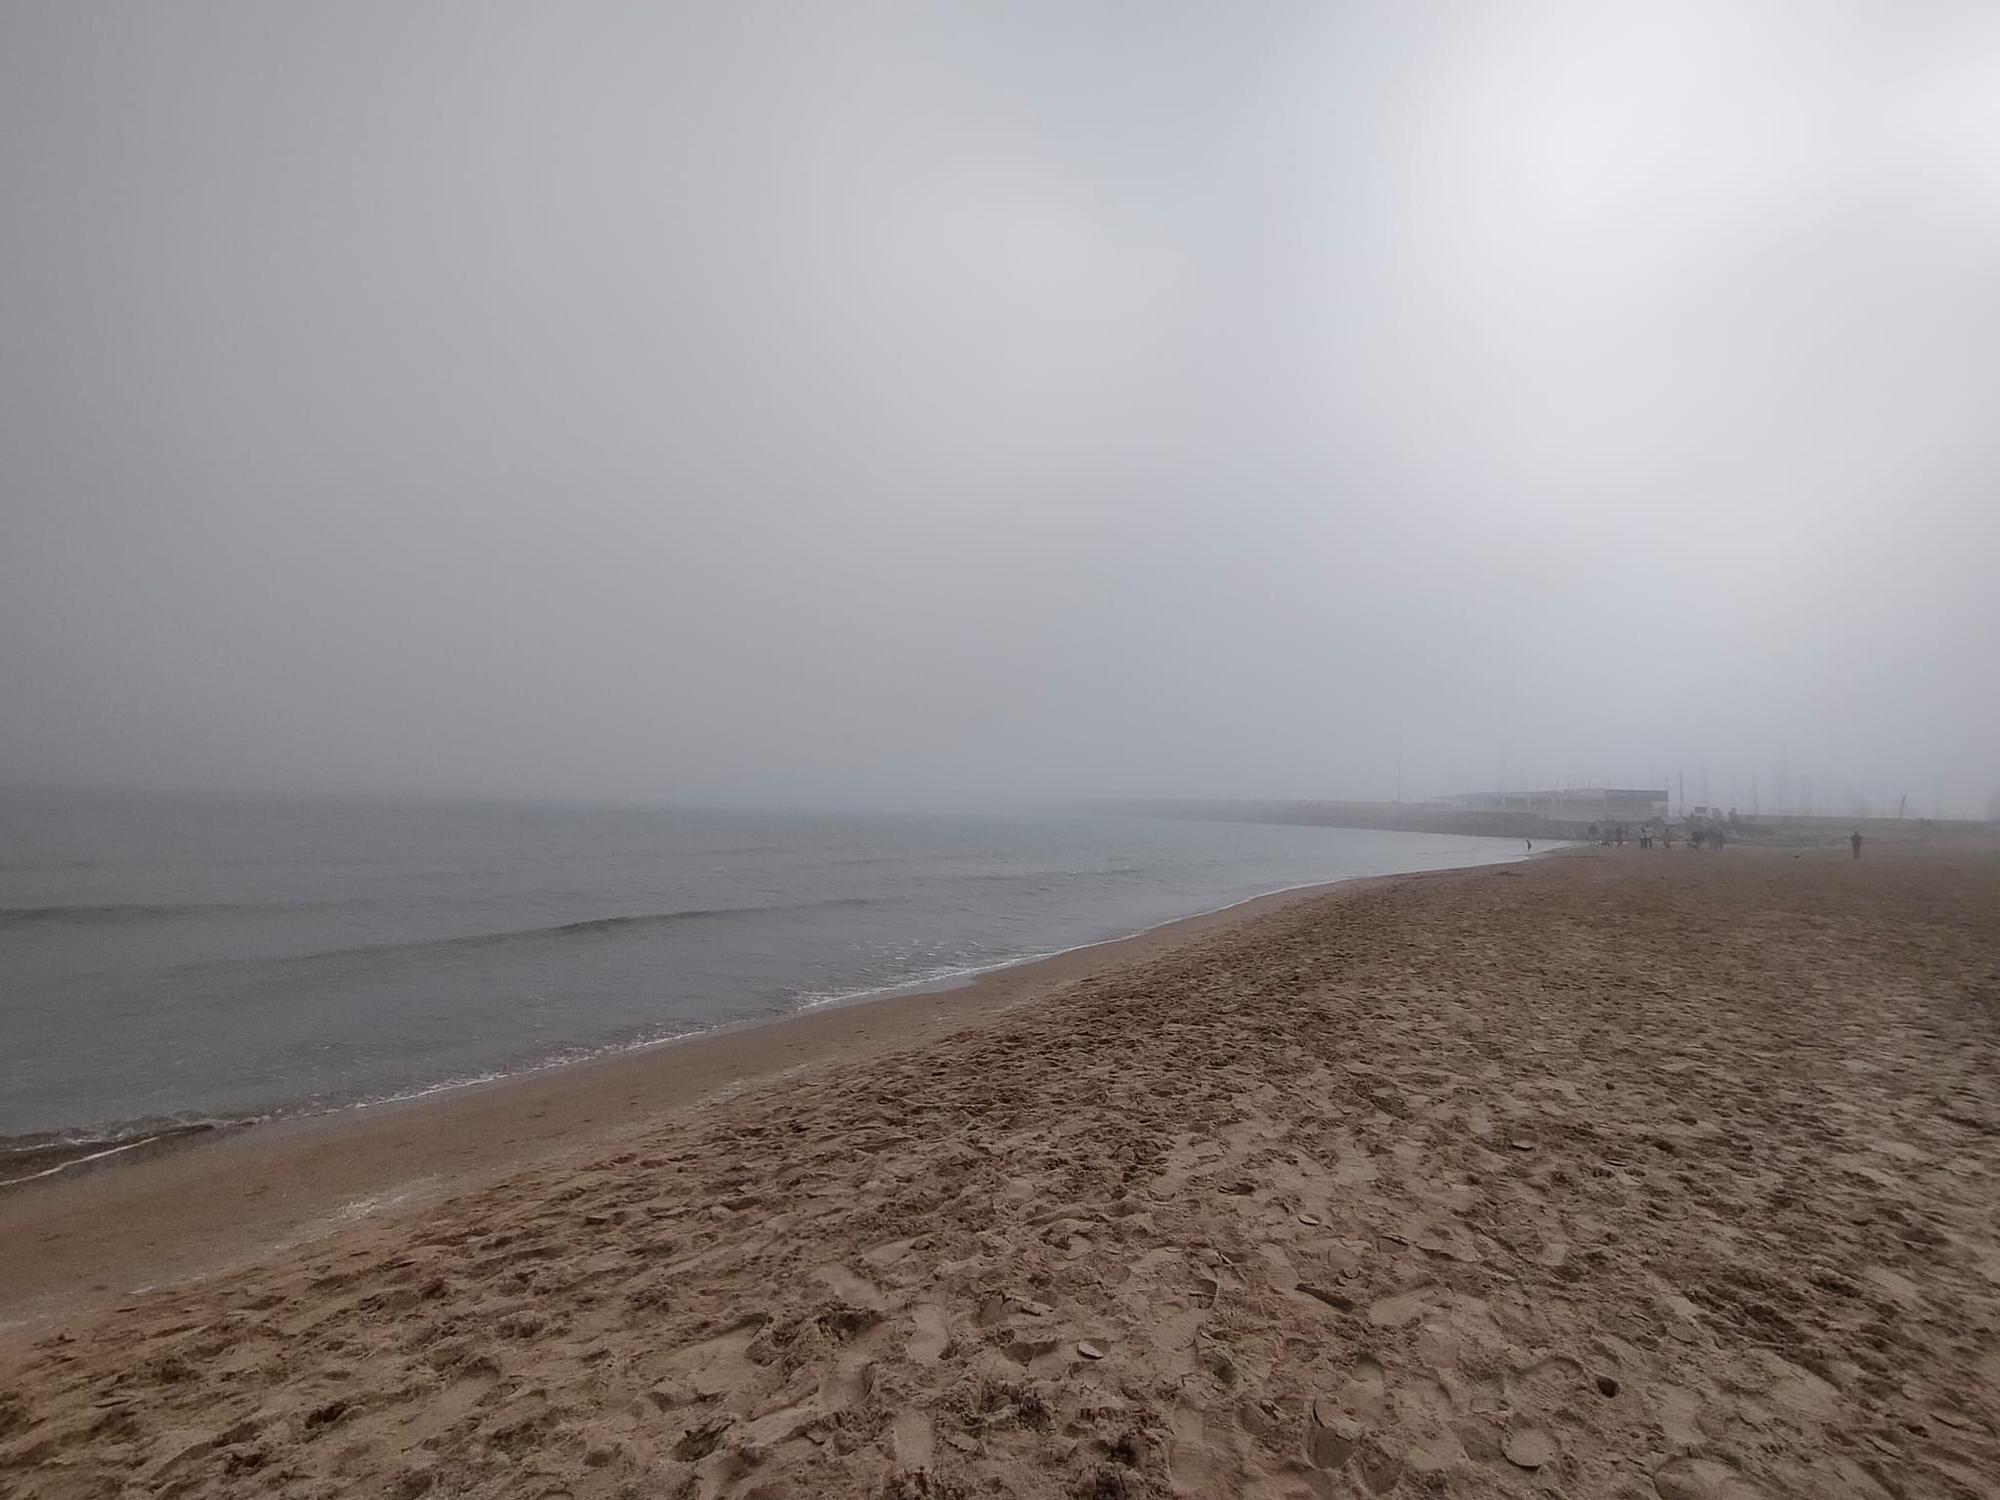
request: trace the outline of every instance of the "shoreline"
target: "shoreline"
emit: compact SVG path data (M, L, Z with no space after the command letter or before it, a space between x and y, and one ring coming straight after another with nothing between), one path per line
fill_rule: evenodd
M30 1185L136 1152L138 1161L254 1131L413 1103L472 1089L507 1085L557 1071L587 1067L731 1032L782 1025L812 1014L908 997L944 994L976 984L991 975L1064 959L1070 955L1129 941L1191 921L1223 915L1267 901L1366 880L1515 863L1575 845L1573 841L1550 841L1548 848L1517 856L1419 870L1344 876L1294 883L1158 921L1131 931L943 973L804 999L787 1011L756 1014L636 1040L561 1049L538 1061L477 1075L445 1078L389 1093L318 1104L278 1105L262 1112L206 1115L197 1112L32 1130L0 1138L0 1201Z
M1405 880L1476 877L1559 853L1554 848L1517 859L1294 885L1044 956L1006 961L965 977L896 986L770 1018L752 1018L596 1055L307 1114L168 1128L138 1140L90 1142L95 1149L38 1174L0 1183L0 1248L33 1246L39 1254L0 1253L0 1347L49 1325L140 1291L195 1281L394 1213L408 1213L686 1111L815 1071L937 1041L988 1022L1076 982L1135 965L1295 903Z

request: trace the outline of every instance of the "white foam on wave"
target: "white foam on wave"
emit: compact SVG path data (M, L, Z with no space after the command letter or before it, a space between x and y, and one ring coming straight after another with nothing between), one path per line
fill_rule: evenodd
M90 1154L71 1158L46 1168L18 1176L0 1179L0 1187L12 1186L51 1177L74 1168L124 1153L163 1138L157 1135L133 1139Z
M1052 958L1075 949L1060 949L1041 953L1033 953L985 963L938 966L886 984L867 985L841 990L803 992L793 998L793 1007L801 1012L937 988L949 988L991 972Z
M408 1103L476 1087L504 1082L615 1055L648 1050L703 1035L714 1027L694 1027L599 1046L570 1048L517 1069L490 1070L414 1086L382 1095L305 1108L212 1120L177 1122L169 1128L103 1137L103 1149L72 1157L45 1168L0 1179L0 1189L36 1181L163 1141L283 1121L302 1121ZM43 1152L62 1142L59 1136L20 1145L0 1146L0 1155ZM77 1145L94 1144L86 1137L75 1140Z
M714 1027L693 1027L612 1043L566 1049L519 1068L492 1070L413 1087L385 1095L372 1097L312 1112L315 1116L406 1103L488 1084L501 1083L609 1057L649 1050L707 1034Z

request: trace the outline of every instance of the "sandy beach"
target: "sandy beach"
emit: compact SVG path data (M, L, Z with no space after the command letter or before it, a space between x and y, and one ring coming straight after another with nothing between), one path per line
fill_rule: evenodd
M741 1497L1572 1495L1681 1499L1995 1495L2000 1456L2000 859L1991 850L1897 847L1876 852L1578 850L1525 865L1376 880L1242 909L943 995L898 1000L342 1122L268 1131L0 1197L0 1493L50 1497L130 1495Z

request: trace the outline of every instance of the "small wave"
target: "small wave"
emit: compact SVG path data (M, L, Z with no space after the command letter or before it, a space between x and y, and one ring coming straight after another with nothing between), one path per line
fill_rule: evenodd
M0 907L0 925L26 926L39 925L113 925L117 923L172 919L189 916L271 909L266 903L182 903L178 904L104 903Z
M845 1005L865 1000L880 999L933 988L951 988L995 971L1042 961L1072 950L1065 949L1032 952L1004 958L987 959L972 963L935 965L898 979L836 990L802 992L793 996L791 1003L796 1010L803 1011Z
M517 1065L417 1083L386 1093L346 1099L313 1098L267 1114L207 1117L177 1116L0 1138L0 1190L45 1180L75 1169L149 1147L166 1147L278 1120L310 1119L415 1102L432 1097L683 1042L715 1030L713 1025L675 1022L612 1041L563 1049Z
M387 1105L404 1104L470 1088L517 1079L560 1068L633 1052L650 1050L704 1034L711 1026L675 1023L613 1041L566 1048L514 1065L413 1084L389 1093L342 1101L320 1102L299 1111L303 1115L319 1115L371 1109Z
M88 1164L137 1150L240 1128L256 1122L253 1118L175 1119L140 1122L88 1132L67 1132L0 1139L0 1189L45 1179Z
M809 902L679 909L661 912L625 914L546 925L315 950L274 959L239 960L223 959L192 968L229 967L239 963L299 965L340 958L379 958L403 953L477 949L529 943L605 937L647 929L702 922L879 905L879 898L840 898Z
M682 922L757 914L839 909L877 904L873 898L840 898L807 903L684 909L666 912L604 917L498 934L502 937L611 933L645 927L670 925Z

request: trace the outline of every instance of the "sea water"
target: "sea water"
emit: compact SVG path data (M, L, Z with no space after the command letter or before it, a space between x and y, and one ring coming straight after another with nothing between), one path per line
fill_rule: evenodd
M63 1140L116 1140L174 1122L227 1121L333 1108L424 1091L958 977L1084 945L1298 884L1519 858L1518 840L1102 816L951 816L148 795L5 794L0 809L0 1151Z

